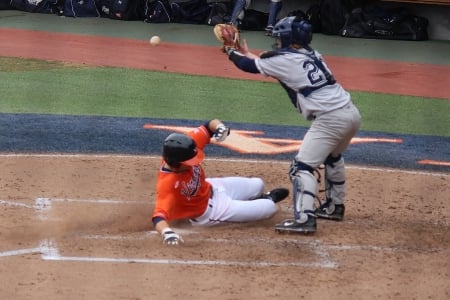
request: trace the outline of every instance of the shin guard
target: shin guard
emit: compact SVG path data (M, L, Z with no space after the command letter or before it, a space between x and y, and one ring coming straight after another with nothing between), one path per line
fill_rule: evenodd
M344 204L345 196L345 171L344 160L341 155L335 158L330 155L325 162L325 194L328 202L329 200L334 204Z
M310 172L306 171L297 171L292 181L293 185L293 192L294 216L296 220L302 220L308 217L305 215L314 213L314 202L317 192L317 180Z

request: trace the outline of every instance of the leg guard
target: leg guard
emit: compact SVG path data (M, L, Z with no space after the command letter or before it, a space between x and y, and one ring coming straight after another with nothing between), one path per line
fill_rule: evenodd
M282 223L274 225L277 232L287 232L310 233L316 232L316 216L314 210L314 202L317 192L318 185L317 180L312 173L312 168L301 162L294 161L291 166L289 173L293 186L294 219L284 220Z
M315 177L308 171L301 170L297 171L292 183L293 183L293 190L294 218L301 222L307 220L308 214L313 215L314 213L314 203L317 192L317 181Z
M329 155L325 162L325 193L327 200L332 202L334 204L344 204L345 196L345 171L344 160L341 155L335 158Z

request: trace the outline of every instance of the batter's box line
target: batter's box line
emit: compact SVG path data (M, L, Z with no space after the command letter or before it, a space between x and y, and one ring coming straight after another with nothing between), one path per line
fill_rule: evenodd
M319 240L308 240L308 241L296 239L280 238L245 238L247 239L233 240L233 244L242 245L265 245L289 244L294 244L309 247L319 259L319 262L313 263L297 262L296 265L301 263L301 266L313 266L317 267L322 266L328 266L326 268L337 267L337 263L332 260L328 251ZM100 240L141 240L155 237L160 239L159 234L155 230L149 231L142 234L132 236L116 235L81 235L81 238ZM211 243L223 243L225 244L230 243L230 239L216 238L209 238L193 237L192 235L197 235L201 232L185 229L177 229L177 231L183 235L190 235L190 240ZM293 263L286 263L291 265Z
M20 249L8 251L0 252L0 257L18 256L20 255L37 254L55 256L59 256L59 251L55 243L51 240L44 240L42 241L41 241L38 247L25 249Z
M191 260L169 259L145 258L123 258L101 257L71 256L61 256L58 249L54 241L45 241L41 243L41 259L48 261L68 261L81 262L124 263L160 264L173 265L190 265L213 266L229 266L252 267L306 267L332 269L337 268L337 263L329 260L314 262L281 262L259 261L248 262L242 261L212 260Z
M2 205L18 207L33 209L36 209L36 207L34 206L19 202L13 201L4 200L0 200L0 204Z
M51 240L44 240L40 242L39 247L27 249L22 249L4 252L0 252L0 257L4 257L41 253L41 259L45 261L62 261L85 262L116 263L131 263L154 264L177 265L185 265L218 266L229 266L252 267L305 267L316 268L333 269L338 267L337 263L327 259L327 253L323 253L320 249L318 253L321 259L317 262L281 262L259 261L246 262L244 261L210 260L193 260L171 259L143 258L124 258L102 257L70 256L66 256L60 255L60 252L55 242Z

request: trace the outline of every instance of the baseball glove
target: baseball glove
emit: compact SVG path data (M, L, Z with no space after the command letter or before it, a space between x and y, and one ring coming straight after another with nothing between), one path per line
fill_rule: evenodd
M218 41L222 43L222 48L221 48L223 52L227 52L224 50L227 48L233 48L238 50L241 49L240 40L240 34L238 29L234 26L230 24L218 24L216 25L215 25L213 30L215 35L218 40Z

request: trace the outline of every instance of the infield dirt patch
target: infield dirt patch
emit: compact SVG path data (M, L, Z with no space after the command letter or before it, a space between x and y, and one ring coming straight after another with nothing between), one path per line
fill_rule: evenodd
M270 298L337 299L447 299L450 294L449 230L450 216L448 175L407 172L396 170L379 170L350 167L348 171L348 190L346 219L339 223L319 219L317 234L309 236L276 234L273 228L274 223L293 216L290 199L280 202L279 212L270 220L248 224L229 224L207 229L195 229L183 221L174 225L186 241L180 248L163 246L160 237L153 232L150 220L155 190L155 177L160 158L128 156L10 156L0 158L0 212L2 223L0 230L0 299L166 299L180 297L184 299L266 299ZM290 187L286 172L289 164L280 162L232 162L224 160L206 160L204 166L210 177L231 175L258 176L266 179L267 189L279 186Z

